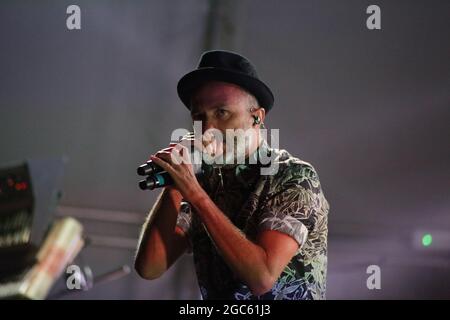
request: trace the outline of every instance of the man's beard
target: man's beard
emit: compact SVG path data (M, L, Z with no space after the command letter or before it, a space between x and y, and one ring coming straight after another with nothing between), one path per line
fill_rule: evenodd
M251 148L254 144L256 138L252 135L243 135L245 136L233 137L232 141L227 141L226 137L221 141L212 141L210 146L204 149L203 155L209 164L213 164L215 166L233 165L240 164L244 164L248 155L252 152Z

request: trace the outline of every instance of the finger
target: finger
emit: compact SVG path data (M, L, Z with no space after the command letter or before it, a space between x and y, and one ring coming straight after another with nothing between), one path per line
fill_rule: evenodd
M183 160L181 152L184 150L181 147L181 145L177 145L172 151L170 154L170 159L172 164L177 165L179 165L183 163Z
M188 147L181 144L179 144L177 150L179 150L179 153L182 155L188 154L189 156L190 151Z
M181 157L181 159L182 163L187 164L191 164L191 152L190 148L180 145L180 149L179 154Z
M182 162L185 164L191 164L193 163L190 152L189 151L185 152L187 151L183 152L182 157Z
M184 147L192 148L191 147L193 143L194 142L190 139L186 139L179 142L181 143L177 144Z
M165 148L158 151L154 154L151 155L155 155L157 156L166 152L172 152L170 151L174 148L172 147L167 147L169 148Z
M196 135L192 132L191 132L187 133L187 134L183 136L181 140L188 139L193 137Z
M169 163L173 166L174 165L179 165L185 163L183 156L183 151L185 155L186 154L189 154L188 149L179 144L178 144L174 147L170 149L172 150L168 151L159 152L155 155L158 157Z
M167 172L169 173L173 172L173 169L171 165L167 162L163 160L156 156L151 156L151 160L155 162L156 164L162 168Z
M194 159L193 158L194 154L192 153L195 152L191 147L188 147L180 145L180 151L179 153L184 164L192 164Z
M185 135L178 141L178 143L182 143L186 141L188 141L194 138L194 134L193 133L189 133Z
M160 150L153 155L157 156L165 154L170 154L171 150Z
M203 144L201 140L202 139L195 139L193 136L192 138L186 139L181 142L182 145L186 147L190 150L194 149L193 148L199 151L202 151L203 149Z
M171 163L171 152L166 152L166 151L164 152L159 152L154 155L155 156L161 159L166 162Z

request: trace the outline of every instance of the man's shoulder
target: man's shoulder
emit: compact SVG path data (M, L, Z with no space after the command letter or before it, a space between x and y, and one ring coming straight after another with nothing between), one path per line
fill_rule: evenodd
M284 149L271 149L274 154L273 161L278 167L277 172L271 176L269 176L270 184L268 195L269 197L284 193L286 199L300 199L297 195L302 194L301 199L306 199L313 200L316 207L316 214L326 216L329 210L329 204L324 194L318 173L315 168L311 163L293 155Z
M289 178L292 176L296 177L301 176L307 178L313 178L318 174L313 164L298 157L293 155L285 149L278 149L272 148L271 151L273 152L272 159L273 164L278 166L279 170L274 174L278 178Z
M271 148L272 156L272 160L271 165L274 169L271 178L273 187L281 187L293 184L301 184L305 181L319 185L319 176L313 164L298 157L293 155L285 149L281 149Z

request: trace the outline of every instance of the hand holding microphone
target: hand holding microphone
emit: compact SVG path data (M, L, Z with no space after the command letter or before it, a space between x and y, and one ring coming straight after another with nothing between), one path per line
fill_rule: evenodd
M198 157L199 153L197 144L194 140L193 133L189 133L182 138L179 142L172 143L166 148L159 151L148 161L144 164L138 167L137 171L138 175L147 176L147 178L139 182L139 187L144 190L151 190L158 188L175 184L178 190L187 198L201 189L197 179L197 175L201 174L201 158ZM193 153L196 153L197 158L192 159Z
M173 184L173 180L167 172L165 172L163 168L155 164L153 160L149 160L144 164L138 167L137 170L138 175L143 176L147 176L147 178L139 182L139 187L143 190L152 190L156 188L162 187Z

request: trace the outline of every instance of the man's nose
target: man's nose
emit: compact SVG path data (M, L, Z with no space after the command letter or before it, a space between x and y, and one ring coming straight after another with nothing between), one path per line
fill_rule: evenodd
M211 120L204 120L203 123L203 132L204 134L207 130L212 129L217 129L215 122Z

